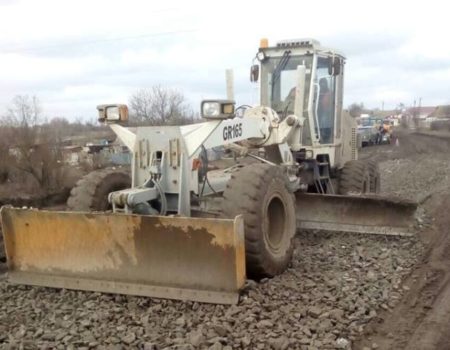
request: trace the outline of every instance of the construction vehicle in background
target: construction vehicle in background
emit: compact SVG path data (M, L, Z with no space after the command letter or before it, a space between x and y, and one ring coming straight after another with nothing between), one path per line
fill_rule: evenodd
M288 267L293 253L293 237L298 229L309 229L382 234L408 234L415 207L414 203L393 201L363 194L379 192L380 180L377 164L357 160L356 122L342 111L344 56L311 40L282 41L271 47L263 39L251 70L251 81L259 83L260 105L235 107L231 73L227 80L227 100L203 100L200 111L205 122L191 125L138 127L133 132L123 126L129 117L126 105L102 105L98 107L100 121L107 123L132 153L131 181L126 172L107 170L92 173L80 181L68 201L69 212L54 212L3 207L1 213L10 280L16 283L218 303L236 303L247 276L256 279L278 275ZM211 170L210 150L232 152L239 156L237 162L221 169Z

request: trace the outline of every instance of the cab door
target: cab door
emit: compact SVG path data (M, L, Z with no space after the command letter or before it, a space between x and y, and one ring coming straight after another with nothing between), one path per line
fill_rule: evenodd
M330 66L331 57L318 55L316 59L315 74L313 84L313 106L314 128L316 139L321 145L333 144L335 139L337 109L336 106L336 100L337 80Z

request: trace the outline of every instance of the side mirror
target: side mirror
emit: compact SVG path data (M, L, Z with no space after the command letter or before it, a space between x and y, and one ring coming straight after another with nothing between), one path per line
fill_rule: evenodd
M328 71L329 75L333 75L336 76L340 74L341 72L342 61L341 60L339 57L329 57L328 60Z
M112 105L100 105L96 107L99 113L99 119L98 117L99 122L114 123L123 123L127 122L129 118L127 105L122 104L118 104Z
M340 58L336 57L335 57L333 61L333 70L334 75L338 75L342 73L341 72L342 62Z
M251 66L250 75L250 81L253 82L257 82L259 78L259 65L253 65Z

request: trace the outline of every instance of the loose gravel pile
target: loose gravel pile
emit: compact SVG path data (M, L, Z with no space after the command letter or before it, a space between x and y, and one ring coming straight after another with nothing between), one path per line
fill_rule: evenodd
M308 349L350 349L353 340L361 333L368 322L377 318L380 309L391 310L409 288L401 282L423 254L424 247L416 238L337 234L310 231L301 233L295 240L295 250L292 266L286 273L271 280L263 280L260 284L249 280L237 306L225 306L126 296L10 285L4 279L0 281L0 348L117 349L135 348L148 349ZM415 160L391 160L380 165L383 175L382 189L386 192L408 193L412 199L417 195L426 195L428 186L433 186L432 176L441 176L443 182L450 170L424 158L423 169L418 170ZM434 166L434 171L427 171Z
M432 155L428 154L426 155L417 155L409 158L389 160L380 164L380 167L383 174L382 178L381 187L383 192L392 194L418 201L421 201L432 194L445 190L446 192L450 187L450 159L448 154L442 154Z
M421 255L421 245L412 239L359 236L340 234L326 235L316 232L306 232L297 238L293 266L283 275L259 284L249 281L238 306L225 306L152 299L146 298L10 285L4 281L0 285L0 343L11 348L96 348L195 349L234 349L244 348L267 349L320 349L349 348L352 339L361 332L366 323L376 317L378 308L390 309L397 303L404 291L401 281L415 263L415 256Z

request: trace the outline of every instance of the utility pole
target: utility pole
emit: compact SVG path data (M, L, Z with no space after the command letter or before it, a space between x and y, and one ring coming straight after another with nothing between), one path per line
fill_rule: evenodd
M380 110L384 111L384 101L382 101L382 109Z
M415 129L418 129L418 117L416 105L416 99L414 99L413 116L414 125Z
M418 115L420 118L421 108L421 103L422 99L420 96L419 100L418 109Z

